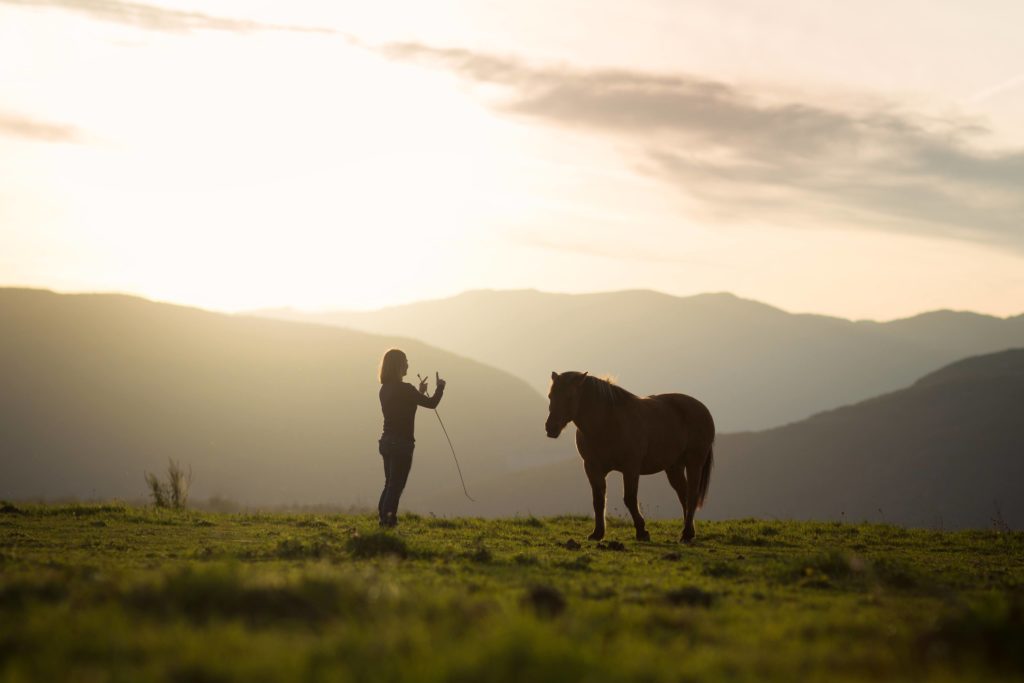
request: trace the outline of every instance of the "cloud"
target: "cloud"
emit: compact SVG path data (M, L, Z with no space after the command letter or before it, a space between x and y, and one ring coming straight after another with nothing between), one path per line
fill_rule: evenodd
M992 98L1017 89L1024 86L1024 74L1017 74L1017 75L981 90L966 99L968 103L977 104Z
M47 142L80 142L82 138L81 132L70 126L38 121L6 113L0 111L0 134L32 139Z
M499 87L491 105L500 111L567 127L582 127L629 142L637 154L637 165L702 201L707 210L719 216L754 216L792 223L840 223L969 240L1024 249L1024 150L983 151L979 146L988 131L976 124L954 119L938 119L869 104L858 110L795 101L768 90L746 90L699 78L618 70L586 71L568 68L534 67L518 60L461 50L405 43L384 46L377 50L391 59L448 69L473 83Z
M331 29L268 23L214 16L198 12L176 10L159 6L120 0L0 0L4 3L22 6L57 8L82 14L93 19L124 24L150 30L179 33L185 33L195 30L215 30L237 32L276 31L331 34L337 33Z

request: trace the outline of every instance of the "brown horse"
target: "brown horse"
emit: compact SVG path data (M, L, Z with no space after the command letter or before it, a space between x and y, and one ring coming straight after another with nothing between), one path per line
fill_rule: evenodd
M638 541L651 540L637 502L639 476L665 471L669 482L677 494L684 511L684 528L680 540L687 543L695 537L694 513L703 503L707 493L713 461L714 421L707 407L698 400L684 394L662 394L641 398L608 381L577 372L552 373L549 414L545 427L549 438L557 438L570 421L577 425L576 444L592 489L595 524L590 540L601 540L605 533L606 476L612 470L623 474L624 502L632 517Z

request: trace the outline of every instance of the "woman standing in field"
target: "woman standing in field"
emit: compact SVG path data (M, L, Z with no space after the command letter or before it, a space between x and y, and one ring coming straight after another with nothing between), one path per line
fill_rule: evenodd
M379 376L381 386L379 394L384 420L382 436L379 441L379 452L383 458L385 482L378 506L381 527L396 527L399 500L411 468L414 445L414 422L417 405L432 409L438 406L447 383L436 374L436 389L433 396L427 396L427 380L420 377L419 390L403 380L408 371L408 361L405 353L398 349L390 349L384 355L380 363Z

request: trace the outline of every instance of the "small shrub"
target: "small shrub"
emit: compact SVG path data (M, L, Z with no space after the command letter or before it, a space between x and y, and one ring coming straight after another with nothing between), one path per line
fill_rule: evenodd
M181 467L178 462L173 459L169 459L166 482L161 482L157 476L149 472L145 472L145 480L151 497L155 506L159 508L184 509L187 504L192 478L191 465L186 473Z
M170 506L168 502L169 496L166 487L153 473L145 472L145 481L154 504L158 508L166 508Z

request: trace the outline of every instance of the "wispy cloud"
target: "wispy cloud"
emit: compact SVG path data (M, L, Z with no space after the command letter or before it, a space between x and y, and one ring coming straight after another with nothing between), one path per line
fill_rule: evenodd
M82 134L74 127L31 119L16 115L0 112L0 134L48 142L81 142L83 138Z
M150 30L179 33L185 33L196 30L214 30L236 32L279 31L330 34L336 33L333 29L261 22L211 15L199 12L176 10L155 5L117 0L0 0L2 3L33 7L51 7L78 13L97 20L124 24Z
M1024 72L1015 76L978 91L968 98L968 103L977 104L1002 94L1019 88L1024 87Z
M500 86L505 95L491 101L496 109L566 127L584 127L629 141L638 154L638 165L672 183L720 214L755 215L793 222L843 222L895 230L973 240L1024 249L1024 150L983 151L977 144L987 132L976 124L952 119L944 120L868 105L858 111L793 101L768 90L744 90L701 78L626 71L594 71L536 67L514 59L461 50L406 43L378 48L388 58L449 69L474 83Z

